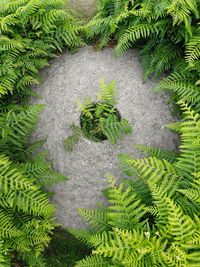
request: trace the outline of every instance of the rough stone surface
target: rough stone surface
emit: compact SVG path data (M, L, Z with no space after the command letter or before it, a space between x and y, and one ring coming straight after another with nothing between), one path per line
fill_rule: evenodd
M40 99L34 99L32 103L42 103L46 104L46 108L41 115L41 119L36 132L33 138L47 138L46 147L49 151L49 157L53 164L54 168L69 176L69 180L61 184L54 186L53 189L56 193L53 200L57 208L57 219L64 227L76 227L83 226L83 222L77 213L77 208L84 207L91 208L95 206L95 203L102 200L102 195L101 190L105 188L106 182L105 173L111 173L120 177L121 173L117 167L117 157L118 153L133 153L137 156L141 155L133 148L137 144L142 144L172 149L177 146L177 136L170 132L164 126L173 120L170 114L170 109L166 102L167 96L162 94L154 94L149 91L156 82L150 81L144 84L142 70L138 58L138 51L129 51L125 55L118 59L115 58L113 49L109 48L98 52L94 52L91 47L85 47L77 53L73 55L68 53L62 55L53 61L50 67L44 70L42 74L44 82L35 90L44 98ZM75 148L74 152L69 153L64 150L63 142L66 137L70 135L70 124L74 122L79 125L79 113L76 109L76 99L83 100L87 95L94 99L98 91L99 81L104 77L107 81L116 80L118 91L118 108L122 116L128 119L134 127L134 133L126 138L117 145L113 146L106 141L99 143L92 142L83 138Z
M70 4L79 15L80 13L80 16L86 18L86 19L91 17L95 14L96 10L97 2L99 0L70 0L69 2Z

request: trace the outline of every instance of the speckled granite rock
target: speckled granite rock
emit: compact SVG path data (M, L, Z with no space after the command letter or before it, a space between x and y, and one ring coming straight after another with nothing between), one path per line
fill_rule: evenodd
M86 18L86 19L90 18L95 14L96 10L96 5L98 1L99 0L70 0L69 2L70 4L74 9L80 16L81 17Z
M94 207L96 202L102 200L102 195L101 190L105 188L106 183L105 174L109 172L120 177L121 173L117 167L117 153L135 153L136 157L140 154L133 148L137 144L142 144L167 148L172 149L176 146L177 136L165 129L165 125L173 120L170 114L169 106L166 103L166 96L162 94L154 94L149 91L154 84L153 80L144 84L142 70L138 60L138 52L133 50L128 52L119 59L115 58L113 49L109 48L102 51L94 52L91 47L85 47L74 55L66 53L55 59L51 66L43 71L42 75L44 80L43 84L36 88L37 93L41 94L43 98L33 100L32 103L42 103L46 104L46 108L41 115L41 119L36 132L33 138L47 138L46 148L49 150L49 156L52 161L55 168L66 175L71 179L64 183L54 186L53 189L56 193L52 201L56 204L57 210L57 219L64 227L78 227L84 225L77 212L77 207ZM87 95L94 99L98 91L99 82L103 76L107 81L116 80L118 91L118 108L122 115L130 121L134 127L134 133L126 138L117 145L111 146L106 140L102 143L95 143L85 139L81 140L72 153L68 153L64 150L63 141L70 133L70 125L72 122L79 123L79 114L76 110L76 100L79 99L83 100Z

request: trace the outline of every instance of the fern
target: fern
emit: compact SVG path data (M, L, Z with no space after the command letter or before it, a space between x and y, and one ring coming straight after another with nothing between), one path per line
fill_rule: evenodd
M131 204L135 197L135 187L128 187L125 189L123 185L116 186L115 182L112 178L106 195L110 204L104 211L107 216L107 221L111 228L103 230L96 228L97 234L84 230L84 232L79 231L78 236L85 242L93 245L94 249L91 256L77 263L77 266L91 266L89 265L100 266L97 264L106 264L108 259L111 265L118 266L139 266L153 266L158 263L161 266L168 266L169 262L173 266L187 266L193 262L198 265L198 260L194 256L199 254L199 245L195 246L193 244L195 237L199 235L199 224L195 223L194 219L184 213L181 205L175 203L171 198L176 196L176 190L172 190L173 182L171 185L171 191L163 190L167 185L168 178L165 177L165 181L158 182L154 174L155 183L153 182L153 173L147 183L150 190L148 194L151 196L152 206L148 207L144 205L139 204L139 210L133 208ZM92 225L98 213L84 210L84 214L90 214ZM136 219L138 214L140 216L138 222ZM140 199L140 194L137 193L138 199ZM145 172L141 172L142 177ZM131 213L135 214L132 218ZM131 221L133 224L126 223ZM194 247L197 253L193 251ZM137 200L134 204L137 205Z
M52 217L54 209L47 198L45 194L41 192L38 186L34 185L34 180L27 177L14 166L7 157L1 155L0 159L1 163L0 167L1 177L0 185L1 189L0 204L0 220L1 222L0 235L7 243L12 250L17 250L22 255L26 255L26 253L31 251L37 255L41 254L44 248L50 241L49 235L56 224L53 223Z
M72 134L64 142L65 149L68 151L73 151L74 146L77 144L81 136L97 142L107 140L112 144L117 144L118 140L123 138L124 135L132 134L132 127L126 119L121 119L120 113L118 111L115 106L117 102L116 97L116 86L114 81L111 81L107 86L103 79L100 84L100 89L98 95L98 102L93 102L90 97L86 97L84 103L77 102L81 112L80 121L80 127L73 124L69 127L72 129Z
M66 180L66 177L52 170L51 165L45 160L46 154L42 153L38 154L37 150L44 142L44 140L37 141L32 144L29 141L30 136L35 128L40 113L43 108L43 105L23 106L15 105L1 111L1 125L0 142L1 146L0 153L0 174L1 172L0 184L1 191L0 198L0 238L6 242L10 251L23 258L26 262L32 266L45 266L45 262L42 256L44 249L49 243L51 239L50 235L56 225L53 220L54 208L49 202L47 195L41 191L40 187L52 184L57 182ZM9 252L5 262L9 257L8 263L11 259Z
M131 155L123 154L119 154L118 156L120 169L124 172L123 173L129 176L134 176L136 173L133 167L131 166L130 161L132 158L132 156Z
M15 145L20 147L21 146L25 143L27 142L27 138L33 130L35 128L33 128L36 123L38 119L38 116L44 107L39 105L37 106L29 106L26 111L21 111L21 112L17 114L14 112L8 112L4 118L2 118L3 123L2 126L2 130L1 134L2 138L5 142L10 142Z
M193 63L193 61L197 60L200 56L200 36L194 36L188 43L186 47L186 60L189 64Z
M118 140L118 139L122 138L123 134L131 134L132 132L132 128L126 119L122 119L121 121L118 121L117 117L114 115L109 115L106 120L100 121L100 127L102 131L107 137L110 143L112 144L116 144Z
M146 156L150 156L155 157L159 159L164 160L164 159L171 163L174 163L176 160L178 155L179 154L173 151L164 150L159 148L149 147L147 147L143 145L137 145L136 148L140 151Z
M180 130L182 142L182 144L180 147L180 151L181 153L177 163L176 164L177 167L181 169L185 172L190 174L199 172L199 151L198 146L197 148L195 142L199 137L199 114L197 114L185 103L181 101L179 102L184 113L185 119L180 125Z
M78 267L90 267L88 266L95 267L110 267L111 262L103 257L98 255L93 255L95 256L89 256L84 259L76 264L75 266ZM115 266L117 266L116 264Z
M116 85L115 81L111 81L107 86L104 79L100 83L100 89L98 95L98 100L102 103L112 106L115 106L117 103L116 96L117 92L116 91Z
M177 47L169 43L161 42L163 43L160 43L155 46L153 52L152 50L148 51L145 51L141 54L145 55L143 57L143 64L145 71L145 77L147 77L152 74L158 76L162 73L168 70L171 70L173 65L176 61L182 54L182 50Z
M79 127L73 124L69 127L71 128L73 132L72 135L65 139L64 144L65 149L70 152L72 152L74 148L74 147L78 142L80 138L83 134L82 129Z
M0 255L0 262L1 266L6 267L10 267L10 256L11 258L10 252L11 252L9 248L9 246L4 240L0 239L0 248L1 246Z
M146 38L153 34L157 36L159 32L162 31L165 26L166 22L165 21L161 21L154 24L146 23L144 23L138 24L127 29L123 35L121 37L117 46L116 51L117 55L120 55L131 47L135 41L142 38Z
M53 0L46 2L42 0L16 0L14 1L6 0L4 4L0 8L0 44L1 48L0 53L0 63L6 62L11 66L8 70L5 66L3 72L0 76L0 96L16 90L26 91L27 87L34 84L38 84L39 70L47 65L48 59L54 56L55 49L62 51L65 46L71 49L82 45L82 41L78 35L82 30L81 26L80 26L69 12L63 9L63 0Z
M94 210L78 209L79 213L84 219L86 221L91 224L91 225L93 229L97 229L101 231L105 230L105 229L109 228L108 222L107 224L108 219L107 215L103 209L103 211L99 210Z
M135 193L134 195L131 189L131 188L124 189L124 187L122 183L120 186L116 187L115 182L114 182L112 177L110 177L111 181L110 180L110 185L107 192L107 196L111 205L109 208L108 214L110 221L110 225L112 225L114 221L114 227L120 227L124 229L127 229L134 228L135 225L140 226L139 221L140 223L140 220L144 215L146 213L144 207L146 206L142 204L140 199L139 199Z
M137 147L148 156L154 156L149 158L139 159L135 159L129 155L120 155L120 165L125 173L134 177L129 181L124 181L118 184L114 178L110 177L109 182L109 186L105 194L109 204L107 208L101 211L101 217L105 219L109 227L103 228L92 228L92 230L84 230L84 233L79 232L79 237L88 244L93 246L93 251L91 256L77 263L77 266L90 266L90 262L95 265L99 263L95 261L97 256L101 257L98 262L102 263L101 258L111 261L111 265L116 266L160 266L199 266L199 260L198 258L200 250L199 235L200 237L199 219L198 217L200 213L199 205L200 197L199 193L200 177L198 152L199 148L199 114L195 113L186 103L180 101L179 104L183 112L183 119L178 125L178 130L181 135L181 141L180 150L178 154L142 146ZM85 219L89 213L92 219L88 221L93 224L98 216L98 211L88 211L84 209L84 215ZM102 211L106 214L103 216Z
M191 63L198 59L198 43L199 29L198 25L199 9L199 3L195 0L168 1L164 0L160 1L150 1L146 0L142 2L140 1L105 1L101 0L99 11L95 17L88 23L87 28L88 36L97 39L100 48L109 44L113 39L117 43L116 50L116 54L120 55L128 49L135 46L144 47L143 53L142 54L145 71L145 77L154 74L159 75L163 72L172 70L173 68L184 54L185 46L187 43L186 50L186 60ZM146 51L145 47L150 47L149 43L154 43L156 47L151 47L150 51Z

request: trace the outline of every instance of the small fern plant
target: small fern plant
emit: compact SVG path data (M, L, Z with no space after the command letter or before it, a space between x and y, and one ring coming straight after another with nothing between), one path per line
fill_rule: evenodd
M98 102L93 102L90 97L86 97L85 101L83 103L79 102L78 103L81 112L80 121L80 126L73 125L72 123L71 128L74 133L65 140L65 147L67 151L72 151L75 145L79 140L81 136L97 142L107 140L112 144L116 144L118 140L123 138L124 135L132 134L132 127L126 119L122 118L119 112L115 107L117 103L116 94L116 86L115 81L110 82L107 86L103 79L100 84L100 88L98 96Z

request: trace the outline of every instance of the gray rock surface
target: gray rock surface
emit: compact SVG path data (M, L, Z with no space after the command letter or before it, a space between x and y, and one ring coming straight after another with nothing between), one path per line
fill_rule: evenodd
M32 138L47 138L46 147L49 151L49 157L53 164L54 168L69 176L69 180L63 183L57 185L52 188L56 193L53 199L57 209L57 219L64 227L79 227L84 225L77 212L77 208L84 207L90 208L95 207L96 202L101 201L102 197L101 190L105 188L106 184L105 174L110 173L119 177L121 173L117 167L117 157L118 153L133 153L137 156L141 155L133 148L137 144L142 144L172 149L177 145L177 136L170 132L164 126L173 120L170 114L170 109L166 102L167 96L162 94L154 94L149 91L155 83L154 81L143 82L143 73L138 58L138 52L133 50L128 52L118 59L115 58L113 49L109 48L102 51L94 52L91 47L85 47L77 53L73 55L68 53L63 54L53 61L50 67L45 69L42 74L44 82L35 90L44 98L40 99L34 99L32 103L42 103L46 104L46 108L41 115L41 119L36 132ZM100 80L104 77L107 81L116 80L118 91L118 108L122 116L128 119L134 127L134 133L126 138L117 145L113 146L106 141L101 143L97 143L84 139L76 146L74 152L70 153L66 152L63 145L64 139L70 135L70 125L74 122L79 125L79 113L76 109L76 99L83 100L87 95L94 99L98 91Z
M81 17L87 19L91 18L96 12L97 4L98 0L70 0L69 2L70 4L73 8L79 15Z

